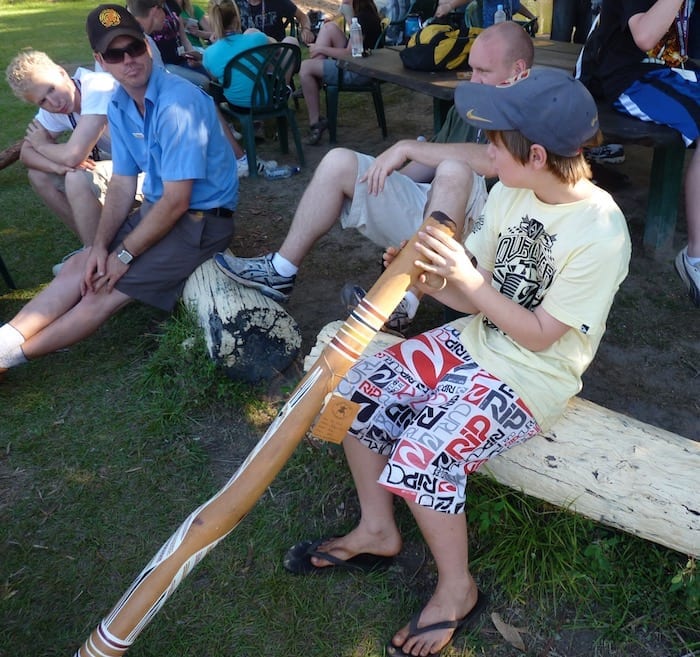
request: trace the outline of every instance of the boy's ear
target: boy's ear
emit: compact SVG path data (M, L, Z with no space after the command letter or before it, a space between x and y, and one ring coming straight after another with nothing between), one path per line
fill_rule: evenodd
M539 144L531 144L529 155L529 163L537 169L542 169L546 166L547 160L547 152L545 148Z

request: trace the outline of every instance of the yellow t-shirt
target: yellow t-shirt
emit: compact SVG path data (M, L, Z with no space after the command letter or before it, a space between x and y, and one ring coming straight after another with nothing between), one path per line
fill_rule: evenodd
M533 310L540 304L553 317L571 327L562 337L547 349L537 352L524 348L495 326L482 314L463 324L461 340L477 363L509 385L526 403L544 431L562 414L569 399L578 393L582 387L581 376L593 358L605 330L605 324L615 293L627 274L631 249L628 231L622 212L608 193L596 187L591 198L571 203L554 205L541 202L531 190L508 188L499 182L493 188L484 209L466 243L466 247L476 258L480 266L493 273L493 286L520 305Z

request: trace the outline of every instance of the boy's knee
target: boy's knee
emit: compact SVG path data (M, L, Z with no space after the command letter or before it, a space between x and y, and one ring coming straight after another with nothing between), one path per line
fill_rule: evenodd
M471 183L473 176L473 170L465 163L454 160L444 160L437 166L433 184L441 178L458 178L471 185Z

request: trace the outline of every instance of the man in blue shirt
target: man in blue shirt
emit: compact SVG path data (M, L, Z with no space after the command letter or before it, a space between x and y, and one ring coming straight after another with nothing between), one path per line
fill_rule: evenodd
M233 232L233 213L239 197L235 158L210 97L190 82L154 67L141 26L125 8L117 5L100 5L87 16L87 32L97 62L121 84L107 111L112 140L113 171L93 246L70 258L54 281L30 302L7 324L0 326L0 371L65 347L91 335L107 319L134 299L171 311L192 271L216 252L227 247ZM145 172L142 206L131 213L138 173Z

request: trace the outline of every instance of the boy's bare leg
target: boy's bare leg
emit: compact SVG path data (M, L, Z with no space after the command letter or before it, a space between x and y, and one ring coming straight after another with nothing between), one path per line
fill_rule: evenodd
M418 623L419 628L430 624L448 620L460 620L470 612L476 604L478 595L476 584L468 568L468 554L467 531L465 514L453 514L443 513L408 501L410 508L435 560L438 574L438 581L435 592L421 613ZM438 652L451 640L454 630L449 629L437 630L409 638L409 628L406 624L392 639L392 643L405 653L413 655L430 654Z
M28 176L29 181L36 194L40 197L45 204L66 226L70 230L78 236L78 231L73 216L71 208L65 193L56 188L55 183L55 179L52 174L34 169L28 169Z
M357 159L354 153L348 149L336 148L327 154L317 168L299 203L289 230L279 250L281 256L298 266L311 249L317 240L328 232L338 220L344 200L353 198L357 174Z
M697 148L693 153L687 169L684 183L685 197L686 218L688 229L688 255L691 257L700 257L700 148Z
M90 177L83 172L75 172L80 175L66 175L66 195L73 218L76 230L84 246L92 246L100 217L102 205L96 195Z
M387 457L376 454L363 445L355 437L347 436L343 443L347 460L351 470L358 494L361 510L361 517L357 526L345 536L330 540L317 548L336 557L346 560L363 553L385 556L395 556L401 549L402 543L398 528L395 523L393 505L393 494L378 484L377 480L387 461ZM320 558L312 557L312 562L316 567L334 566Z

